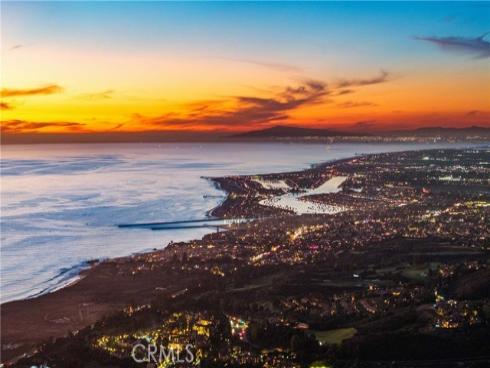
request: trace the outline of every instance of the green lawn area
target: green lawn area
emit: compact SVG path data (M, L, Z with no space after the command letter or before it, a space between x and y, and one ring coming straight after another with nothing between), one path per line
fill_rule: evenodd
M313 331L318 341L322 344L335 344L340 345L343 341L352 337L357 333L357 329L350 327L352 328L343 328L331 330L323 331Z

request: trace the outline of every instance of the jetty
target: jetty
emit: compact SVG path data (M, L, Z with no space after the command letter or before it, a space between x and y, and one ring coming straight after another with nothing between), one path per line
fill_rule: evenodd
M174 230L179 229L202 228L225 228L231 225L246 223L251 221L254 219L242 218L229 219L217 218L210 218L206 219L201 219L165 222L139 223L122 224L116 225L120 228L139 228L153 230Z

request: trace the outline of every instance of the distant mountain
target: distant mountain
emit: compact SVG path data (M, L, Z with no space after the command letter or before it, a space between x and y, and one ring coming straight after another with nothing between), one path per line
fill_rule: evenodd
M453 139L465 139L477 137L486 140L490 138L490 128L475 126L460 128L430 127L421 128L410 130L387 131L372 133L349 131L342 131L327 129L304 128L300 127L278 125L273 127L261 130L256 130L229 136L225 139L250 140L281 140L285 139L294 140L303 140L314 139L331 138L335 140L339 137L340 140L350 140L349 137L357 141L363 137L367 140L371 141L376 137L383 137L393 139L399 139L405 137L417 137L421 139L434 138Z
M390 132L391 135L406 134L410 134L418 136L431 136L454 137L461 137L474 136L490 137L490 128L477 126L470 126L472 127L456 128L434 127L428 127L415 129L410 131Z
M365 136L369 134L363 134L347 132L338 131L327 129L321 129L307 128L288 126L283 126L279 125L267 129L251 131L230 136L229 138L250 139L263 139L286 138L296 138L319 137L328 137L351 136Z

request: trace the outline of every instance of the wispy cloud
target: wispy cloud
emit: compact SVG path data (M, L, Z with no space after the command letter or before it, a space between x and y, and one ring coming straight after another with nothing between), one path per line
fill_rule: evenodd
M44 95L48 95L63 92L64 89L58 85L54 84L35 88L23 89L3 88L0 92L0 97L14 97L25 96Z
M370 85L383 83L389 81L391 77L390 73L382 69L379 74L373 77L369 78L341 79L336 83L336 87L339 88L354 87Z
M353 108L369 106L376 106L376 104L370 102L364 101L348 101L343 103L337 104L338 107L343 108Z
M228 60L241 63L253 64L254 65L278 71L287 72L293 72L297 73L302 72L302 69L296 66L282 63L270 62L257 60L247 59L236 59L230 58L232 59L226 59Z
M455 37L438 37L434 36L430 37L415 37L415 39L431 43L446 51L469 55L471 55L476 58L486 58L490 57L490 43L483 38L489 33L483 35L476 38L472 38L453 36Z
M354 127L360 129L364 129L371 128L375 126L375 120L368 120L364 121L359 121L354 123L353 126Z
M280 122L289 119L292 112L306 106L321 103L332 103L335 97L355 92L350 87L359 87L391 81L391 74L381 69L380 74L373 77L362 79L343 79L334 83L331 90L324 81L310 79L302 82L298 85L284 87L274 92L270 92L271 97L243 96L233 96L223 101L205 101L194 103L188 114L182 115L170 113L156 117L146 117L135 115L135 121L144 126L155 129L169 128L174 129L200 127L207 128L228 128L240 126L257 126ZM359 102L348 101L337 105L342 108L354 108L364 106L374 106L375 104L363 101Z
M82 94L78 96L80 99L91 100L91 101L96 100L102 100L111 99L115 91L110 89L108 90L101 91L99 92Z
M249 126L265 124L282 120L287 119L290 112L300 107L322 102L329 92L325 83L314 80L308 80L298 86L290 86L286 87L275 95L269 98L250 96L235 96L230 99L234 108L221 108L218 106L212 106L209 102L203 103L201 107L196 106L196 110L184 117L175 116L174 114L168 114L154 118L147 118L139 117L139 122L153 127L178 128L195 126L206 127L223 127L247 125Z
M468 111L465 115L469 117L470 116L475 116L481 112L477 110L470 110L472 111Z
M354 93L354 90L350 89L342 89L338 91L334 94L338 96Z
M17 44L12 46L7 50L12 51L23 48L26 46L22 44Z
M6 102L0 102L0 110L12 110L13 108L14 107L10 104Z
M3 121L1 127L1 131L4 133L17 133L34 132L46 128L62 128L71 131L82 131L86 124L75 122L35 122L23 120L10 120L8 121Z
M119 123L121 124L118 124L115 126L110 129L112 130L118 130L124 126L126 125L123 123Z

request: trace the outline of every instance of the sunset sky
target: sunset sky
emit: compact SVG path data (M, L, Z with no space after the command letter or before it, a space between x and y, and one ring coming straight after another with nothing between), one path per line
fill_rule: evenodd
M279 124L300 126L371 130L404 129L425 126L490 126L490 33L490 3L235 3L223 2L183 3L127 2L27 3L1 2L1 119L3 134L125 132L178 130L231 132L264 128Z

